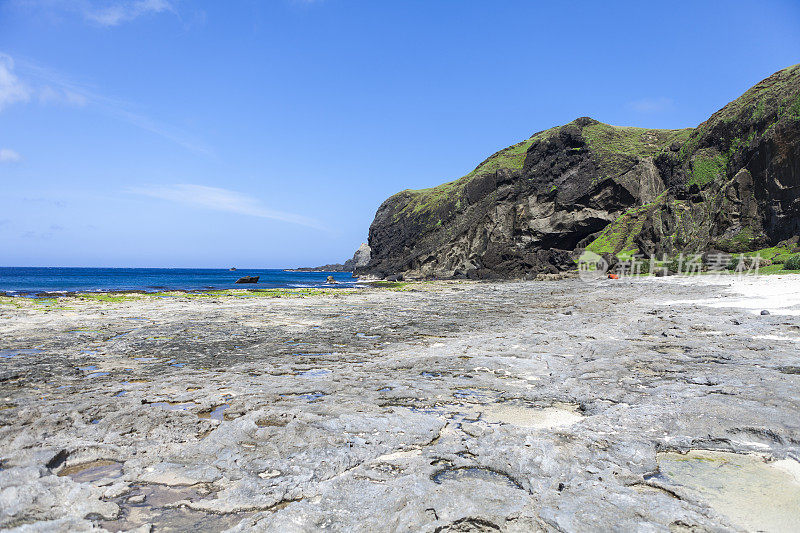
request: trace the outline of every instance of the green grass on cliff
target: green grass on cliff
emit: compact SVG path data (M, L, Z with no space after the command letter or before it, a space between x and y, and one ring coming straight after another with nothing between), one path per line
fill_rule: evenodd
M795 118L800 119L800 94L794 100L788 107L788 114Z
M684 143L691 132L691 128L676 130L652 129L614 126L597 122L582 127L582 135L588 147L597 158L603 177L613 177L625 171L630 165L633 158L646 157L654 155L674 142ZM523 167L527 151L535 141L544 141L558 134L564 126L559 126L536 133L528 139L517 143L497 152L485 160L469 173L459 179L431 188L415 190L407 190L397 194L408 197L404 207L395 214L396 218L402 215L430 214L448 208L455 211L461 207L460 199L466 186L476 177L494 173L499 170L520 171ZM432 223L432 227L437 227L442 224ZM435 220L440 220L442 216L436 216Z
M494 172L501 169L516 170L522 170L526 154L534 139L531 138L515 144L496 153L489 157L463 178L469 178L476 175L480 175Z
M755 85L738 98L725 106L696 128L681 150L682 159L691 156L698 147L703 145L706 138L714 132L727 131L731 134L730 138L714 139L715 144L727 144L726 150L730 153L734 151L743 143L742 139L747 139L747 145L755 137L768 130L785 117L796 119L800 118L800 63L779 71ZM718 126L729 126L722 129Z
M690 186L695 184L701 188L717 179L725 176L725 171L727 164L727 158L723 155L716 155L712 156L702 155L698 155L691 161L691 175L688 182Z
M534 140L533 137L497 152L485 160L472 171L461 178L431 188L415 190L407 190L400 193L409 196L408 202L401 212L405 214L416 214L422 212L431 212L435 211L449 201L457 202L465 187L475 176L490 174L502 169L517 171L522 169L527 151ZM452 206L456 209L460 207L459 204Z
M792 258L800 258L800 253L797 254L798 246L789 244L786 240L774 246L744 253L745 256L753 257L757 256L764 260L769 260L775 265L782 265L788 270L796 269L798 265L791 262Z
M746 118L748 122L755 122L765 118L771 108L779 116L795 114L800 117L800 63L777 72L755 85L738 98L710 117L707 122L712 123L718 121L730 122L742 118Z
M666 190L651 203L629 209L610 224L587 246L586 250L597 254L610 253L619 256L631 256L639 252L638 248L634 241L641 231L646 220L652 215L653 211L663 204L666 194Z
M741 150L755 145L764 134L781 121L800 120L800 65L794 65L778 72L762 81L717 112L696 128L669 130L613 126L584 118L537 133L527 139L495 153L462 178L427 189L403 191L394 196L391 214L394 223L413 218L413 230L423 233L439 230L448 231L450 220L467 205L467 193L476 181L499 170L520 171L523 167L527 152L534 143L546 141L557 136L568 128L578 128L586 146L571 148L578 153L590 151L596 165L595 183L621 176L644 158L662 154L669 155L681 168L681 176L685 173L687 185L709 190L709 185L726 178L730 163ZM630 236L636 233L636 217L630 214L601 234L590 246L603 251L630 250ZM764 245L763 235L746 229L721 244L730 250L750 250ZM702 222L689 217L674 237L672 243L679 247L686 245L697 235L689 226ZM668 153L674 144L681 147L675 155ZM554 193L561 188L551 187L549 192ZM490 186L481 182L481 188Z
M742 253L750 251L761 242L763 242L762 235L758 234L750 227L743 227L740 231L730 238L721 240L717 242L718 246L722 249L730 253Z
M585 126L582 130L582 135L588 146L596 158L600 175L598 181L608 178L617 176L627 171L640 158L652 156L674 143L683 144L688 138L693 128L674 130L614 126L598 122Z
M597 154L609 154L613 153L631 156L644 157L655 155L658 151L674 142L683 143L687 139L693 128L675 130L614 126L598 122L587 126L582 129L582 134L590 149Z

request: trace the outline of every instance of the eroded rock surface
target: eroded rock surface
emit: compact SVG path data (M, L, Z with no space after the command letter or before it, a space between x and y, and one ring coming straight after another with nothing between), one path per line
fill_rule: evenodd
M799 368L797 308L774 309L768 317L736 306L736 297L720 285L665 279L491 283L439 282L304 298L238 298L145 297L129 302L82 301L63 297L53 307L0 305L0 527L32 531L128 530L279 531L701 531L736 530L738 523L699 488L663 467L665 459L690 450L759 454L766 461L793 466L800 457L800 374L786 369ZM708 307L707 302L733 302L734 307Z

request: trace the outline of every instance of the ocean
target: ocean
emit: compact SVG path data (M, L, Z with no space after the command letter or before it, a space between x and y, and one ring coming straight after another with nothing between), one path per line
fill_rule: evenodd
M97 292L106 291L141 291L152 292L168 290L194 290L240 288L276 288L331 287L353 287L357 281L350 273L312 272L289 272L277 269L239 269L235 271L224 269L152 268L89 268L37 267L0 267L0 292L13 296L34 296L41 293ZM234 284L242 276L260 276L258 284ZM327 286L326 278L332 275L339 284Z

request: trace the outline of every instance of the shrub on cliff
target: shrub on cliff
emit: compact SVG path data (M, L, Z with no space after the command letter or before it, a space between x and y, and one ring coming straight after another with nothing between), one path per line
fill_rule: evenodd
M784 264L784 269L789 270L800 270L800 254L794 254L787 259Z

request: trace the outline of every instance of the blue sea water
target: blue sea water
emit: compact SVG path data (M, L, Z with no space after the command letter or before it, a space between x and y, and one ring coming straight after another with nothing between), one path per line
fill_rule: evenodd
M33 296L40 293L67 292L123 291L132 290L152 292L166 290L193 290L239 288L289 288L312 287L353 287L357 281L348 273L312 272L291 272L275 269L241 269L234 271L223 269L147 268L88 268L44 267L0 267L0 293L16 296ZM260 276L259 284L234 284L242 276ZM326 285L326 278L331 275L340 283L334 285Z

